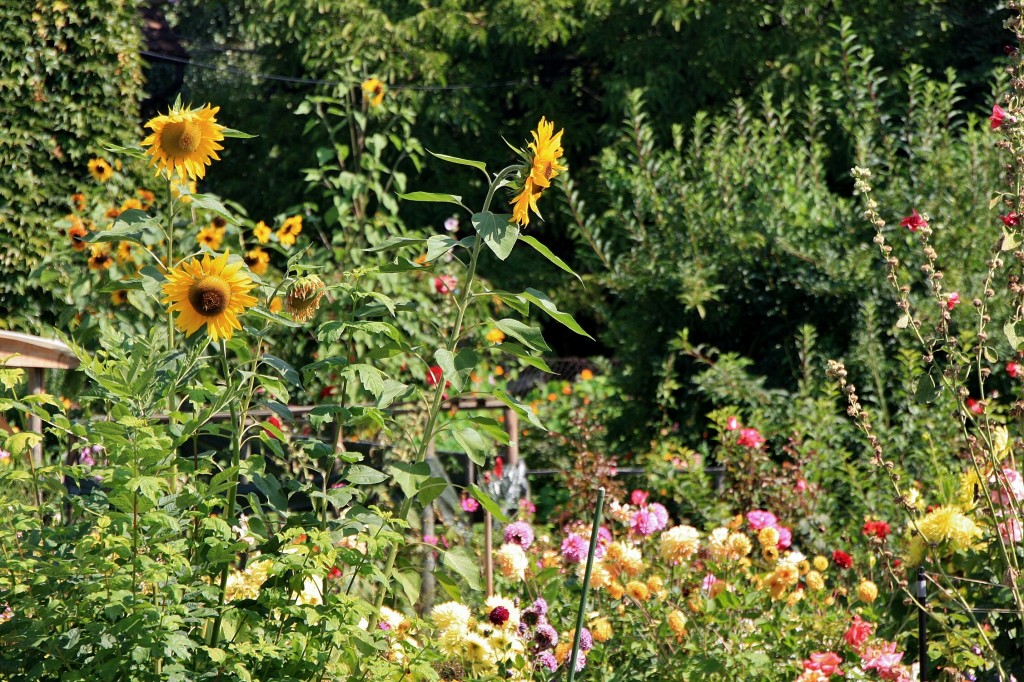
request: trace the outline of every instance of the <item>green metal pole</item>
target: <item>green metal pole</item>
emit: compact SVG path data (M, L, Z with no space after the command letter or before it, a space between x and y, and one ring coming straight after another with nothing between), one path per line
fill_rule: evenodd
M605 495L605 490L602 486L598 491L598 495L596 509L590 541L584 578L577 617L572 649L568 669L568 682L574 682L582 632L591 577L598 539L598 533L602 518L602 513Z

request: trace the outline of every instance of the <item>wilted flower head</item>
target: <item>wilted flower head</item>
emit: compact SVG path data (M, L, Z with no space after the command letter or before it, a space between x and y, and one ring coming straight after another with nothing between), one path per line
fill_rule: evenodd
M286 305L294 320L300 323L305 323L312 319L319 307L321 299L326 291L326 287L322 280L315 274L299 277L291 286L286 301Z

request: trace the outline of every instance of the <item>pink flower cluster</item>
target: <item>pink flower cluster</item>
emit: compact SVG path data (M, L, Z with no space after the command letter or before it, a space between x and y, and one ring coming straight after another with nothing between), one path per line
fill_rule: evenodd
M792 532L790 528L779 524L777 517L772 513L765 510L752 510L745 515L752 530L756 532L768 527L776 529L779 535L779 540L777 546L779 550L788 549L792 543Z
M896 643L874 638L874 625L855 614L853 621L844 635L843 640L847 646L855 652L860 660L859 667L865 672L874 671L880 679L895 682L909 682L914 678L908 666L902 664L903 652L898 652ZM811 653L807 660L803 661L803 672L795 682L823 682L833 675L844 675L839 666L844 660L836 653L831 651Z
M749 427L743 429L737 417L731 415L726 421L726 431L740 431L736 441L738 445L754 449L760 448L766 441L757 429Z
M647 503L649 492L635 489L631 495L631 502L640 507L630 518L630 530L640 536L648 536L667 527L669 518L666 508L659 503Z

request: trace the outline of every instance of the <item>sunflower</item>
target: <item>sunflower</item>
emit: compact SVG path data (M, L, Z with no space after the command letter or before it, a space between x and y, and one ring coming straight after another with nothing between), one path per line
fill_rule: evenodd
M95 271L102 271L110 268L113 264L113 260L110 255L108 247L103 244L93 244L90 250L90 256L88 260L88 267Z
M163 303L168 305L169 312L179 312L176 322L177 328L190 336L206 323L208 336L215 342L221 339L230 340L234 329L242 329L237 317L257 303L257 299L247 293L256 285L242 269L243 263L241 259L229 264L227 254L214 258L206 253L201 260L194 258L169 271L162 291L165 296Z
M197 236L197 243L201 246L205 246L214 251L219 249L223 240L225 232L225 228L219 228L213 225L210 225L200 230Z
M527 158L529 171L518 194L510 203L514 206L512 221L524 227L529 224L529 211L532 210L540 218L537 202L544 190L550 187L550 181L567 168L556 161L564 155L561 140L564 129L554 134L554 124L542 117L532 135L534 139L528 146L532 153Z
M93 178L97 181L103 183L107 182L112 176L113 170L108 162L101 158L93 158L88 163L88 169Z
M84 194L80 193L75 193L71 195L71 202L73 206L74 210L81 212L85 210L86 206L86 198Z
M365 94L372 97L369 104L373 107L379 106L383 100L385 92L385 86L379 79L372 77L363 82L361 87Z
M305 323L312 319L319 307L320 301L326 290L324 283L317 275L306 275L296 280L292 285L286 299L287 308L294 320L300 323Z
M246 253L243 260L252 272L260 277L268 271L270 255L260 247L256 247Z
M142 210L148 210L155 201L155 194L150 190L139 188L141 189L137 189L137 194L142 206Z
M79 217L71 215L69 218L71 225L68 231L68 236L71 241L72 248L76 251L84 251L88 244L83 239L88 233L88 229Z
M270 227L266 225L264 221L259 221L255 226L253 230L253 235L259 244L265 244L269 242L272 231Z
M123 289L112 291L111 296L111 303L115 306L120 306L125 304L128 300L128 291Z
M216 123L215 115L220 108L207 105L197 110L178 104L166 114L155 117L144 125L154 131L140 143L152 158L150 164L157 166L157 174L164 173L169 177L176 175L181 179L202 179L205 175L206 166L213 160L219 160L216 151L224 148L217 143L224 139L224 127Z
M136 198L131 198L122 203L120 209L120 213L124 212L131 209L140 210L144 210L142 202Z
M282 227L276 232L279 242L283 245L289 247L293 246L296 242L297 235L301 233L303 227L302 222L302 216L296 215L288 218L283 222Z
M125 241L119 242L115 253L117 261L123 263L133 260L132 243Z

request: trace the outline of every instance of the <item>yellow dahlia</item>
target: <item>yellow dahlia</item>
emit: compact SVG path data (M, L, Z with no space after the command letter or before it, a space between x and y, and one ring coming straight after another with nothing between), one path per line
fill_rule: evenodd
M981 536L982 532L975 522L964 514L958 507L951 505L946 505L933 510L917 523L917 527L923 537L930 543L939 543L949 540L954 549L965 549L969 547L974 539Z
M383 100L385 92L385 86L379 79L372 77L363 82L361 88L366 95L371 97L370 104L373 107L379 106Z
M88 163L88 169L93 178L99 182L104 183L108 181L112 176L113 170L108 162L101 158L93 158Z
M869 580L864 580L857 586L857 595L860 600L866 603L870 603L874 602L878 595L878 589L875 583Z
M807 585L811 590L819 591L823 590L825 586L824 578L821 573L815 570L811 570L805 577Z
M650 597L650 591L645 583L636 580L628 582L625 589L628 596L636 602L646 602Z
M208 336L215 342L221 339L230 339L234 330L241 328L238 316L257 303L257 299L247 293L256 285L242 269L243 262L239 260L229 264L227 254L214 258L207 254L201 260L193 258L170 271L162 290L170 312L179 312L175 325L189 337L206 323Z
M610 640L613 635L613 630L607 617L601 617L590 623L590 629L594 640L600 643Z
M224 148L218 142L224 139L223 126L217 124L215 116L220 108L207 105L199 109L176 105L166 114L155 117L144 125L154 132L144 139L141 143L151 157L151 165L157 166L157 174L163 172L169 177L176 175L181 179L202 179L205 175L206 166L213 160L219 160L216 151Z

